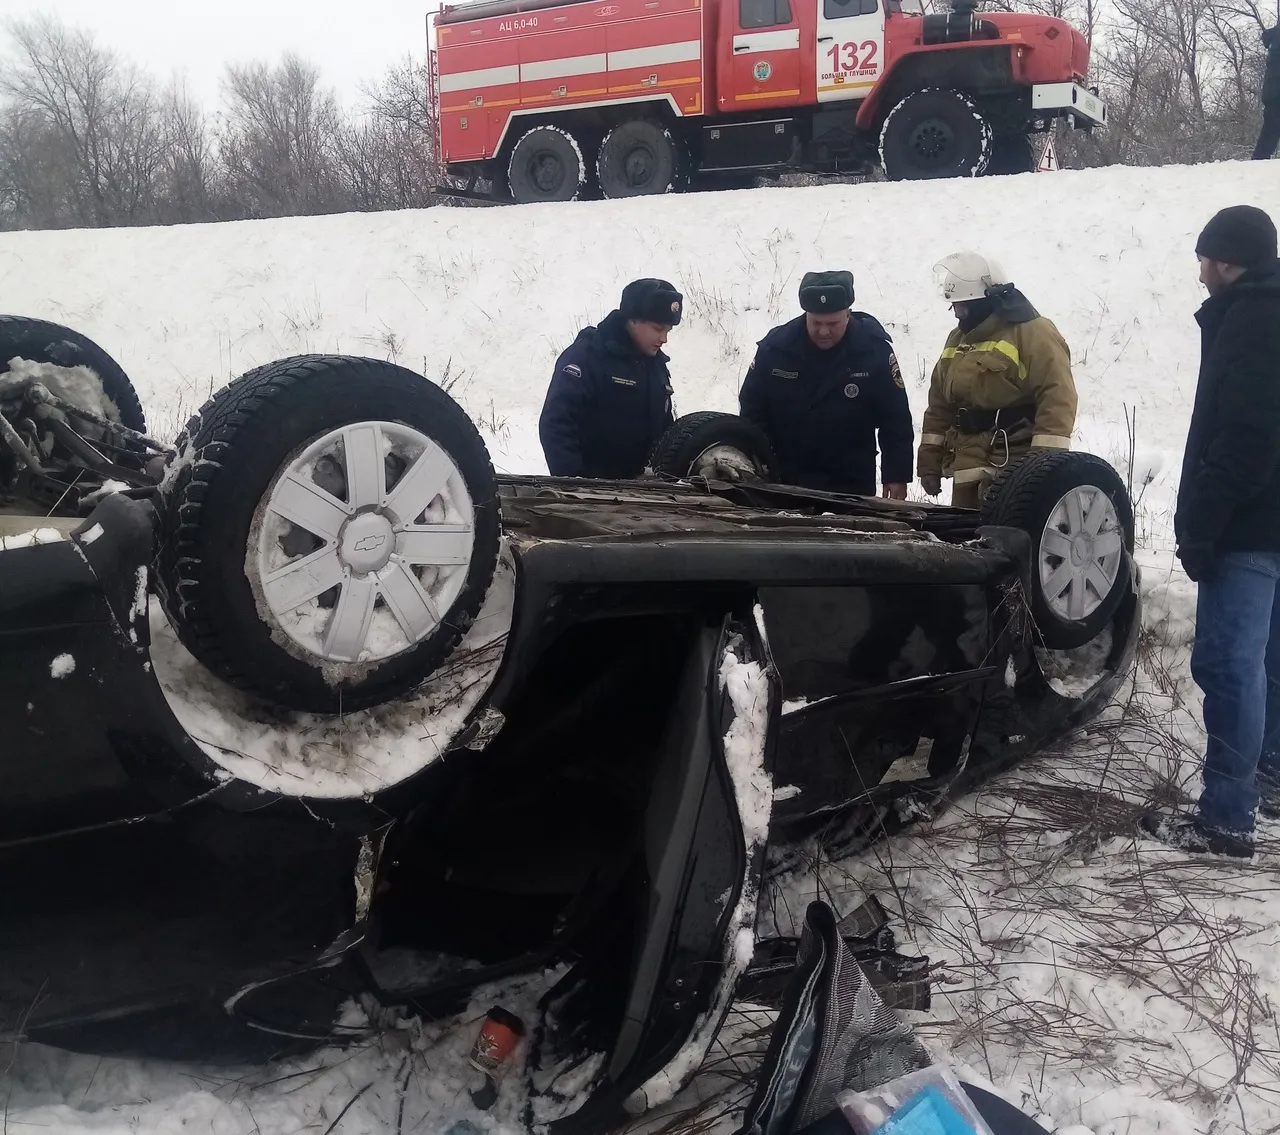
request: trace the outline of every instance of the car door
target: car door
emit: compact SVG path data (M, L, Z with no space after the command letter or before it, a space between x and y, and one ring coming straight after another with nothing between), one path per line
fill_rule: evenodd
M735 0L736 18L731 45L732 60L731 65L734 110L750 110L793 105L801 98L801 33L797 9L804 0Z
M815 55L817 102L864 99L883 73L884 37L884 19L883 0L816 0L817 10Z
M715 1037L731 1002L734 988L749 959L742 949L743 936L752 936L767 834L758 812L748 813L754 784L766 781L772 764L772 739L776 732L778 688L767 645L753 623L729 617L721 626L701 626L692 637L645 820L644 852L646 885L638 934L633 946L620 1025L612 1038L598 1087L578 1111L548 1126L553 1135L581 1135L613 1127L629 1096L651 1104L690 1078ZM734 665L758 666L762 688L750 689L751 708L762 716L748 724L726 681L725 672ZM551 1020L541 1029L544 1046L570 1048L568 1038L556 1038L557 1023Z

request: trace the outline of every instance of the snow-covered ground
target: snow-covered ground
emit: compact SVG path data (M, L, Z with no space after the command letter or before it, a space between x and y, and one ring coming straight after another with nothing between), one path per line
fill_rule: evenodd
M1100 1135L1274 1131L1280 1123L1280 1032L1271 1006L1280 1002L1280 846L1269 829L1253 866L1198 863L1133 838L1134 802L1193 782L1199 702L1186 670L1195 590L1173 566L1169 513L1198 366L1195 234L1224 204L1256 203L1280 218L1280 181L1266 162L1188 168L1088 171L929 184L839 186L504 209L455 209L147 230L0 234L0 310L70 323L115 355L138 385L155 433L171 437L187 414L232 376L286 354L335 350L395 359L447 385L478 421L501 470L541 471L536 422L553 359L580 326L605 314L628 278L663 275L686 292L687 319L669 343L678 410L731 409L756 338L795 312L795 290L805 269L849 267L857 276L858 306L880 317L894 336L918 422L930 367L949 326L949 311L931 289L931 264L966 246L995 255L1071 344L1082 402L1075 442L1128 470L1126 412L1136 415L1135 483L1148 604L1142 668L1133 695L1069 748L1005 777L916 834L835 864L816 850L811 868L773 887L766 917L786 931L816 893L846 911L873 889L894 909L905 945L938 963L935 1010L913 1020L938 1057L963 1063L1062 1131L1081 1124ZM445 1131L461 1117L487 1132L517 1131L515 1101L505 1096L488 1116L472 1110L464 1090L465 1052L495 992L487 991L455 1025L378 1028L367 1044L267 1069L198 1069L71 1056L31 1045L0 1053L7 1131L287 1133L306 1130L335 1132ZM733 1108L735 1084L760 1048L758 1015L736 1014L702 1077L674 1106L710 1097L704 1116ZM538 994L534 988L501 991L511 1005Z
M972 247L999 258L1036 305L1057 322L1072 348L1081 395L1077 445L1106 456L1123 452L1124 406L1136 407L1140 469L1158 472L1152 492L1172 486L1195 379L1199 343L1191 316L1201 299L1193 244L1201 225L1220 206L1249 201L1280 215L1280 181L1266 162L1148 170L1119 169L932 183L867 184L509 208L452 209L153 229L0 234L0 309L69 323L99 341L133 376L157 433L170 436L189 412L232 376L292 352L339 351L390 357L447 383L483 427L500 469L541 470L536 421L554 359L580 327L609 311L625 281L640 275L666 276L687 295L687 318L669 342L678 411L733 408L755 342L775 322L795 315L798 280L807 269L849 267L856 276L857 305L881 318L892 334L919 415L928 374L950 324L949 310L932 289L931 265L952 249Z

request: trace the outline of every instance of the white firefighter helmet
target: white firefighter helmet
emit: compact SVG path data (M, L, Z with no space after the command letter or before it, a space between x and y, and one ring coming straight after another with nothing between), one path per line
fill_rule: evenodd
M972 251L963 251L950 254L934 265L934 276L942 296L948 303L965 302L984 298L991 287L1011 282L1002 267L994 260Z

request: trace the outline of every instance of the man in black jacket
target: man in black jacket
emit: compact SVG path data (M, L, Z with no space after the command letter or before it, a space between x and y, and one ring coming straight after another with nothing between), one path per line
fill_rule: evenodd
M1264 815L1280 815L1280 276L1276 228L1265 212L1249 206L1234 206L1214 215L1197 241L1201 280L1210 294L1197 315L1202 335L1202 362L1184 458L1175 519L1177 553L1189 577L1199 583L1192 674L1204 694L1203 713L1207 739L1202 791L1195 815L1170 823L1151 816L1145 825L1162 839L1190 850L1251 856L1258 798Z
M640 279L625 286L619 306L595 327L586 327L557 360L540 419L539 434L548 468L553 476L624 479L640 476L658 439L674 421L667 355L662 351L671 330L681 322L683 296L665 279Z
M913 427L902 375L885 329L869 314L851 311L855 283L850 272L806 273L798 290L803 315L773 330L761 340L740 392L740 414L762 429L776 452L779 482L825 491L874 496L878 431L884 496L904 500L913 469Z
M1261 97L1263 120L1257 144L1253 155L1254 159L1270 159L1280 141L1280 25L1262 31L1262 41L1267 50L1267 55Z

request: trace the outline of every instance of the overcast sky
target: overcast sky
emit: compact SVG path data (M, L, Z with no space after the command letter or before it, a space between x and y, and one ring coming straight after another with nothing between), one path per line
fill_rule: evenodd
M0 15L21 17L45 12L92 31L99 42L126 54L162 80L176 70L185 70L192 93L210 106L217 101L219 75L227 62L244 62L257 58L273 60L289 49L316 63L345 103L358 99L360 81L377 77L387 66L410 52L421 59L426 47L426 16L438 6L437 0L117 0L0 0ZM0 34L0 50L9 51L8 39Z

